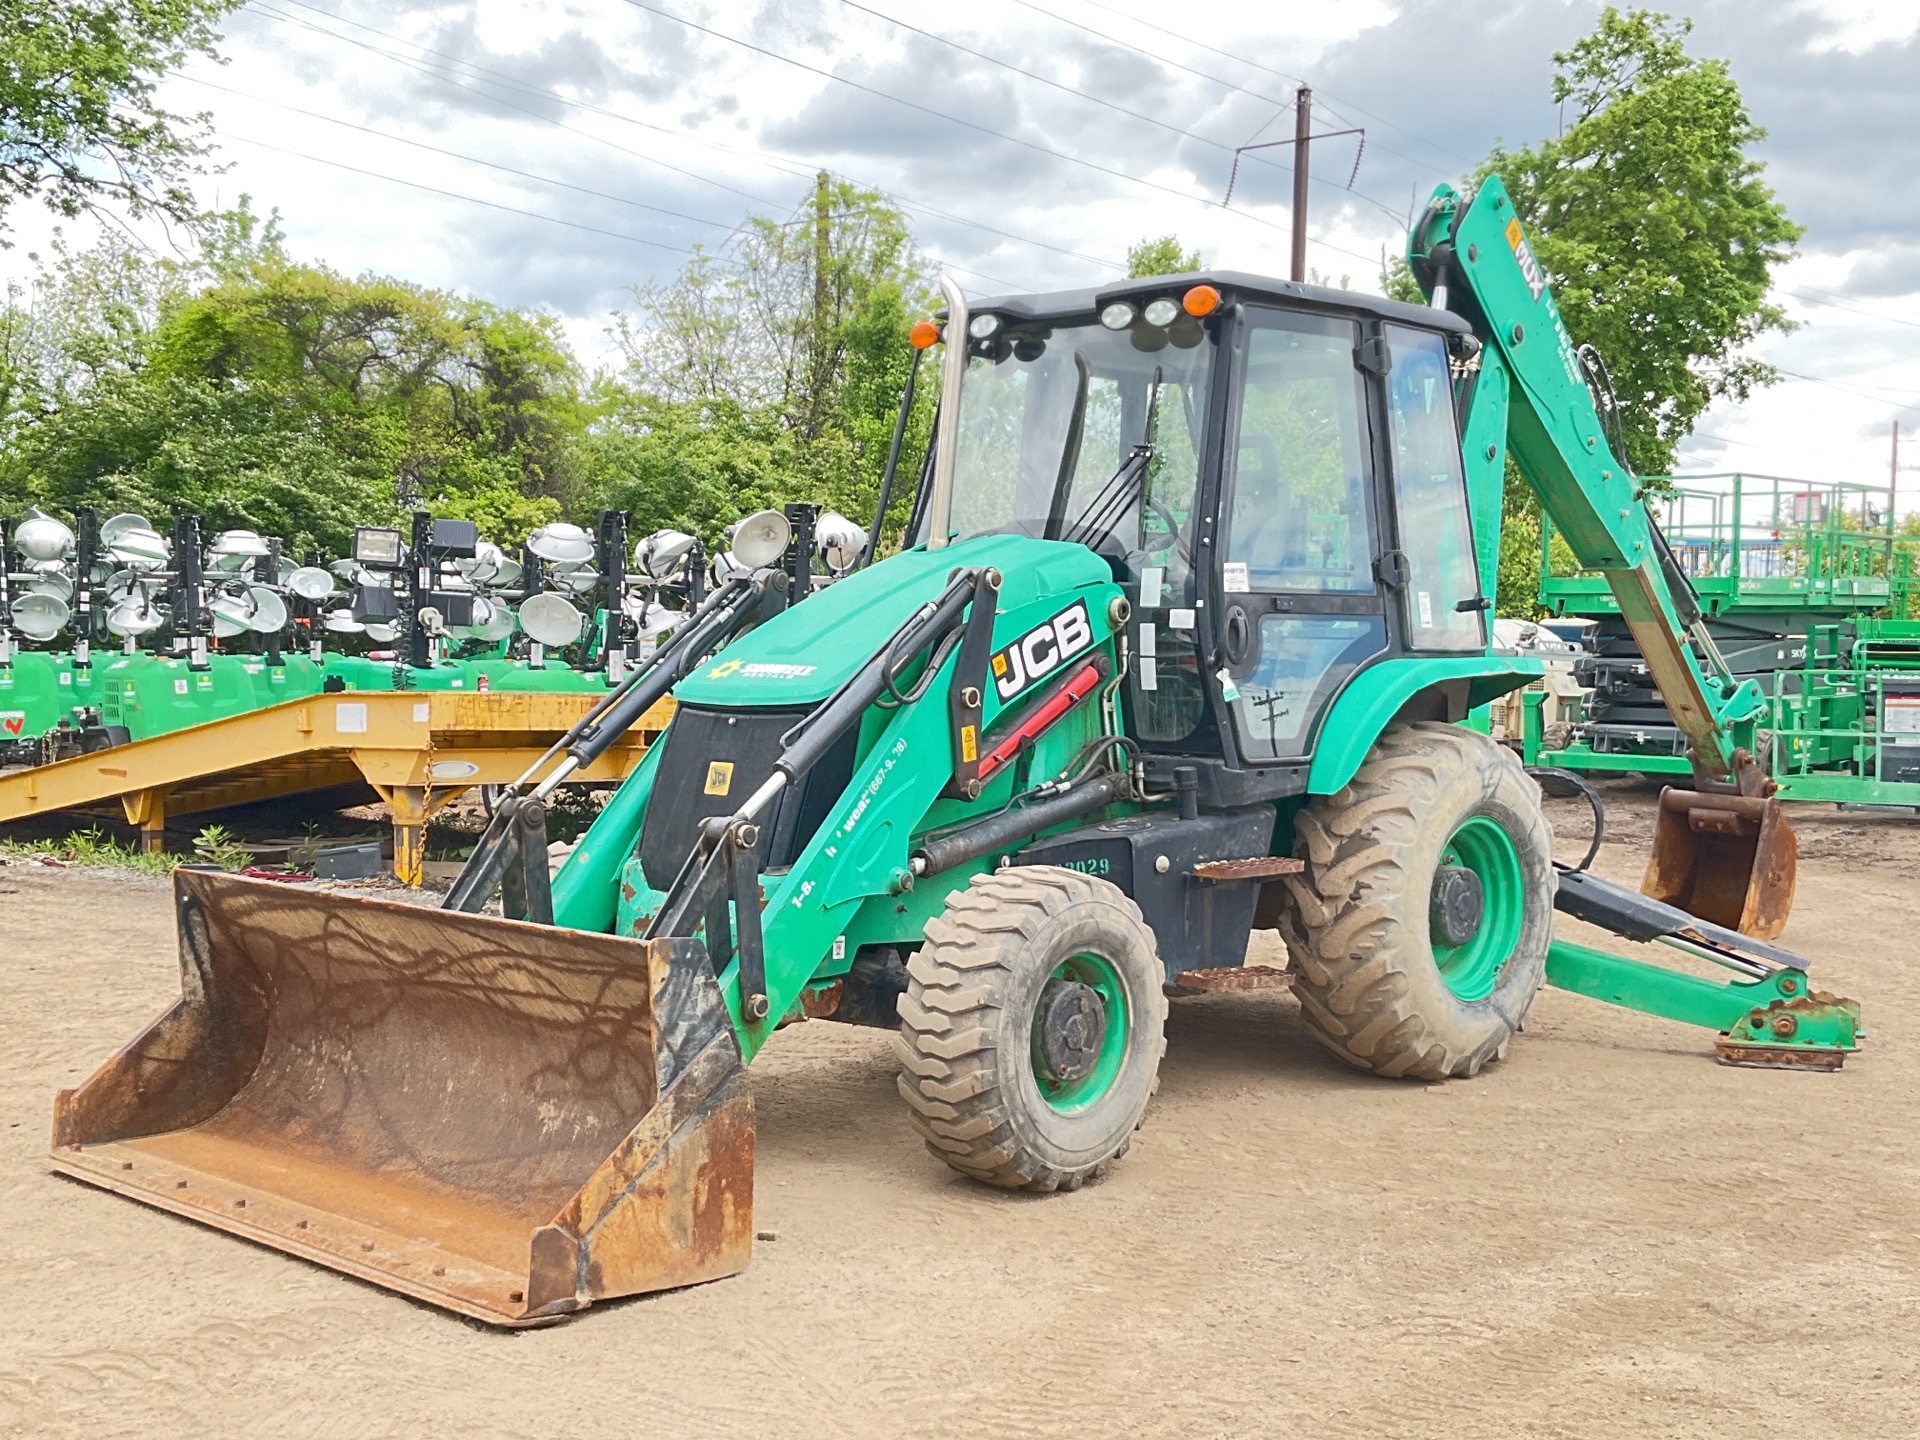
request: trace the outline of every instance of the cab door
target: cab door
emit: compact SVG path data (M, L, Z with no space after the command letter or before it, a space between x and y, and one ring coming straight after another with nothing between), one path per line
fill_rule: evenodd
M1385 377L1389 461L1398 552L1405 557L1403 582L1397 585L1405 649L1414 652L1459 653L1485 651L1487 600L1482 600L1446 341L1437 333L1388 324L1383 329L1388 367Z
M1223 666L1214 679L1242 760L1251 764L1295 762L1309 755L1326 705L1357 669L1390 648L1387 607L1375 566L1380 526L1369 375L1358 364L1363 336L1359 320L1249 305L1243 313L1234 348L1235 377L1222 457L1217 631Z

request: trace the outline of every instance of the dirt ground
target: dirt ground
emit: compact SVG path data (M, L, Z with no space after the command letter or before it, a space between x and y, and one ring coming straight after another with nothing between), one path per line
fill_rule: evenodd
M1434 1086L1353 1076L1312 1044L1284 993L1176 1002L1162 1089L1130 1154L1106 1183L1069 1196L1011 1197L959 1180L912 1139L883 1034L814 1022L785 1030L751 1072L759 1116L756 1228L775 1233L740 1278L602 1307L556 1330L503 1334L50 1174L44 1159L53 1092L81 1077L178 994L166 883L97 872L0 867L0 1271L15 1299L0 1309L0 1433L41 1435L968 1436L1636 1437L1906 1437L1920 1434L1920 1039L1898 1017L1920 1002L1920 821L1797 811L1803 854L1798 905L1784 941L1813 956L1818 982L1864 1000L1868 1047L1836 1076L1719 1067L1706 1034L1548 990L1508 1059L1476 1080ZM1616 797L1602 871L1634 879L1648 825L1647 795Z

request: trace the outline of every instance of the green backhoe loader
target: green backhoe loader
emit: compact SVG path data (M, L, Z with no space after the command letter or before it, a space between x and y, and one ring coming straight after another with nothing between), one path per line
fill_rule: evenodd
M941 1162L994 1186L1052 1192L1102 1178L1125 1152L1156 1087L1169 994L1292 982L1310 1031L1342 1061L1385 1077L1468 1078L1505 1055L1543 982L1710 1028L1728 1062L1832 1069L1856 1044L1858 1005L1810 990L1803 961L1773 944L1792 900L1794 839L1746 749L1764 697L1725 676L1620 451L1602 365L1574 348L1499 181L1468 196L1442 186L1411 239L1427 307L1228 272L968 303L949 282L937 431L905 549L804 598L773 562L730 579L508 797L441 911L182 871L176 877L184 997L56 1108L53 1163L62 1172L498 1325L548 1324L599 1299L721 1277L746 1265L751 1247L753 1109L744 1071L782 1023L811 1016L894 1028L910 1119ZM1489 644L1508 450L1584 564L1605 572L1695 758L1696 789L1667 795L1643 894L1556 863L1538 786L1470 717L1540 669ZM669 690L678 702L670 727L549 884L544 795ZM1555 906L1631 940L1721 967L1725 980L1554 939ZM1287 972L1245 965L1254 927L1284 936Z

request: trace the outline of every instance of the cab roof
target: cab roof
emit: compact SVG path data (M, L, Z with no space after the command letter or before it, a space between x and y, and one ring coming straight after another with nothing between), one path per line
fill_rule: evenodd
M1121 299L1140 301L1164 295L1180 296L1195 285L1210 284L1221 292L1223 305L1243 301L1267 302L1287 307L1361 315L1389 322L1458 333L1471 333L1471 324L1456 313L1344 289L1299 283L1236 271L1210 270L1126 280L1095 288L1042 293L989 296L968 300L971 314L991 312L1018 319L1095 315L1107 303Z

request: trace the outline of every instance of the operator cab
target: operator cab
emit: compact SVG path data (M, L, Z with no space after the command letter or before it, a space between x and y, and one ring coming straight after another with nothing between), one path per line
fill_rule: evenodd
M1455 377L1477 345L1460 316L1375 297L1228 272L1145 278L1105 289L984 300L971 308L955 461L951 521L953 539L997 531L1084 542L1108 558L1134 605L1125 703L1153 774L1194 764L1210 803L1231 804L1303 792L1321 724L1335 695L1362 669L1394 656L1486 653L1489 608L1476 554L1456 409ZM1462 718L1465 687L1419 697L1417 718ZM1484 534L1496 533L1497 513L1483 517Z

